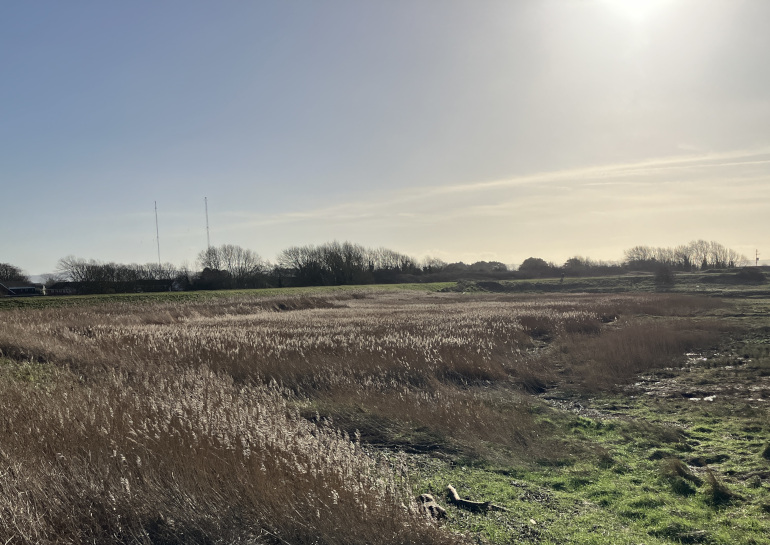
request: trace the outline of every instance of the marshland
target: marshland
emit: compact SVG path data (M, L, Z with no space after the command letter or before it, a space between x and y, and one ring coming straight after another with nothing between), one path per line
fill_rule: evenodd
M0 540L4 543L330 543L767 543L770 532L770 445L769 438L770 360L768 298L664 292L576 293L459 291L429 284L410 289L287 290L124 297L65 298L2 306L0 317ZM494 503L500 509L474 513L447 501L448 484L469 500ZM422 511L416 497L429 492L448 513L437 521Z

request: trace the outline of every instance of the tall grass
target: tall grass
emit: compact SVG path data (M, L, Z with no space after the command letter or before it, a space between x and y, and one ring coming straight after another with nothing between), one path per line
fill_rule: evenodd
M384 457L351 437L358 431L368 442L401 447L454 448L477 453L487 445L530 454L541 444L525 395L566 381L588 388L606 388L652 366L664 365L684 351L712 341L719 329L690 319L713 306L713 301L654 295L524 297L394 293L255 299L245 296L180 302L6 311L0 315L0 541L24 543L369 543L454 542L460 539L425 521L413 504L407 471L397 457ZM658 313L660 323L639 316Z
M1 388L3 421L0 457L0 538L23 543L231 543L246 540L293 543L432 542L449 539L419 517L414 508L405 474L397 463L365 453L360 445L339 432L307 422L286 404L286 393L277 387L241 388L226 376L201 369L179 369L175 372L133 378L120 371L101 379L98 385L83 387L75 377L62 377L47 388L4 382Z
M563 341L561 349L567 361L568 374L586 391L599 391L621 386L634 378L637 374L659 368L671 366L687 352L695 349L713 346L725 330L724 324L689 320L645 321L634 320L619 328L610 330L600 336L590 337L570 336Z

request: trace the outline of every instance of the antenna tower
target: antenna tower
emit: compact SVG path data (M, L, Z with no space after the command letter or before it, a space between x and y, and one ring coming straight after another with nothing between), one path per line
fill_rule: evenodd
M755 250L755 266L758 266L759 256L758 250L759 249Z
M155 205L155 213L156 233L157 249L158 259L158 263L160 267L161 265L160 251L159 236L158 220L157 205L157 201L154 201Z
M207 201L207 197L204 197L205 208L206 222L207 244L207 249L210 249L210 244L209 223L208 212Z

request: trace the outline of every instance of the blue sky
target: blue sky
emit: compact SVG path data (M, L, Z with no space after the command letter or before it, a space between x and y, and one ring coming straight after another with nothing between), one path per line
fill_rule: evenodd
M747 255L770 255L770 1L695 0L467 1L438 0L190 1L43 1L2 3L0 11L0 259L36 275L52 271L64 255L125 263L157 261L154 202L158 205L161 260L195 267L195 257L206 245L204 197L208 198L211 244L236 243L272 260L287 246L348 240L372 247L383 246L421 258L430 255L447 260L520 262L533 255L560 263L575 254L613 261L634 245L674 246L698 238L716 240Z

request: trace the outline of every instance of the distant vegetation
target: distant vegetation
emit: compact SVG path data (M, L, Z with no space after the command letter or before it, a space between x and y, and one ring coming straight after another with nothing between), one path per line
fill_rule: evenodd
M745 256L714 241L697 240L685 245L678 246L674 248L657 248L645 246L637 246L625 251L625 262L629 268L653 270L662 265L676 270L687 271L711 269L734 268L748 264L748 260Z
M31 280L29 278L20 268L10 264L4 263L0 263L0 282L5 281L13 281L28 282Z
M502 280L600 276L625 274L630 271L653 272L663 285L673 282L673 272L736 268L748 264L746 257L716 242L699 240L673 248L637 246L626 251L623 262L607 262L576 256L559 265L534 257L526 258L517 269L499 262L451 263L428 257L422 260L385 248L369 248L349 242L289 247L280 253L275 263L266 262L256 251L229 244L209 248L199 252L196 269L180 268L170 264L129 264L107 263L70 256L60 259L55 273L46 276L46 284L52 293L118 293L287 287L441 282L465 280ZM0 280L30 280L20 269L8 264L0 264Z

